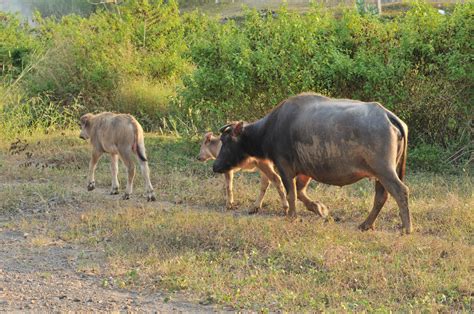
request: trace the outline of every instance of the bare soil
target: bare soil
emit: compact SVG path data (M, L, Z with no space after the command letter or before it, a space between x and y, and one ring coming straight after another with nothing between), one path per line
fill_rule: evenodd
M77 271L79 263L84 259L92 259L99 260L103 253L67 243L61 240L55 240L44 245L35 245L31 240L32 235L19 231L15 228L7 225L7 217L0 217L0 311L10 312L15 311L87 311L102 312L106 311L187 312L213 312L213 307L187 301L184 296L165 293L150 293L121 289L112 286L104 288L104 280L94 275L90 275L85 272Z

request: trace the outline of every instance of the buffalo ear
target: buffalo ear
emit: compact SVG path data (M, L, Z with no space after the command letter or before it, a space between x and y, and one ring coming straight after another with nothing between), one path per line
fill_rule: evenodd
M205 134L205 144L209 143L213 134L212 132L209 132Z
M232 131L232 135L233 137L237 137L241 135L243 131L244 127L244 123L241 121L242 122L238 122L233 128Z
M220 133L226 133L232 125L231 123L229 124L227 124L221 127L219 130Z

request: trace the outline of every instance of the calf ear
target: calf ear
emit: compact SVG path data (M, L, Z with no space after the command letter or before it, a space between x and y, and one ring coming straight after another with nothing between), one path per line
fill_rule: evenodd
M238 122L233 128L232 131L232 135L233 137L237 137L241 135L243 131L244 127L243 124L245 124L241 121L242 122Z
M209 132L205 134L205 144L209 143L213 134L212 132Z
M83 126L87 127L89 126L89 121L91 117L91 115L92 114L88 113L81 116L80 121L81 125L85 125Z

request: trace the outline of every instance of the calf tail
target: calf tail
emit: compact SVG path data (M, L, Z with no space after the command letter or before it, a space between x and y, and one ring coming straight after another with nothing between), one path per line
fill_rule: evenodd
M137 155L141 161L147 162L146 153L145 155L144 145L142 145L138 144L137 147Z
M388 111L387 115L391 123L394 124L401 133L403 139L403 143L402 147L401 156L397 164L397 172L399 179L403 181L404 178L406 173L407 150L408 142L408 129L404 123L394 114L392 112Z
M134 132L134 142L132 148L133 150L137 155L139 159L145 162L147 162L146 154L143 135L143 131L137 121L132 117L131 118L131 122L133 126Z

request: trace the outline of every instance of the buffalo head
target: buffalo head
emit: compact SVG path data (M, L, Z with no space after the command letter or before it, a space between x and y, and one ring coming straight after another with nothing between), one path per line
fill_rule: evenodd
M213 172L223 173L227 172L232 169L235 168L243 161L248 157L245 152L243 144L245 131L244 122L235 122L237 123L232 123L225 126L220 129L222 146L218 155L213 165Z

